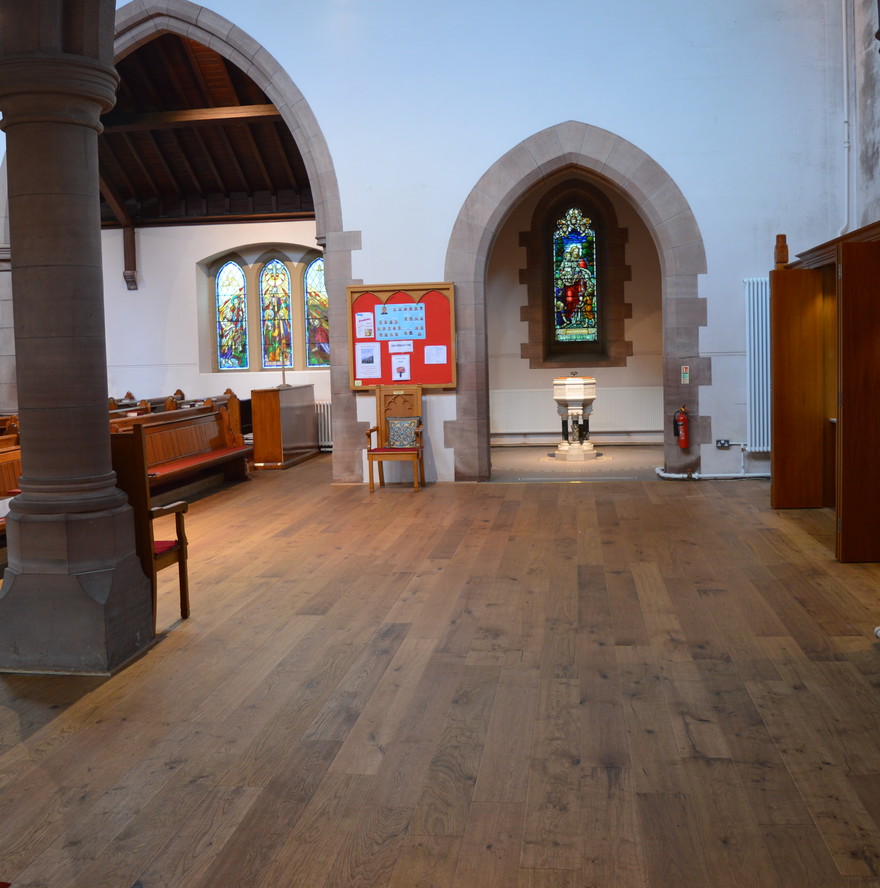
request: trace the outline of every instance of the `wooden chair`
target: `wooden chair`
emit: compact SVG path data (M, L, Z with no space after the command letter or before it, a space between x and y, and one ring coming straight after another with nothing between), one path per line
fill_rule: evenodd
M188 508L188 502L182 501L155 507L151 505L144 433L142 426L135 426L130 432L111 434L112 464L117 477L117 486L126 493L134 514L136 550L145 575L151 580L154 635L156 631L157 599L157 575L159 571L174 564L178 566L180 597L180 617L185 620L190 614L187 563L188 548L186 536L184 515ZM155 539L154 523L157 519L174 514L175 532L174 540Z
M411 461L413 465L414 490L418 491L425 484L424 459L422 436L422 387L418 385L377 385L375 389L377 416L376 425L366 431L370 492L374 492L373 464L378 463L379 486L384 486L384 461ZM376 446L373 446L373 435L376 435Z

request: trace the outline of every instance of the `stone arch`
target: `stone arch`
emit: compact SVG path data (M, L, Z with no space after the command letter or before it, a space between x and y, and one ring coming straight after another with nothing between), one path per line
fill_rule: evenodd
M336 481L361 481L363 476L360 447L349 446L362 435L363 423L357 424L355 398L349 387L347 341L346 288L351 282L351 252L360 249L360 232L343 231L341 202L337 178L328 146L315 116L306 100L282 66L265 48L238 27L216 13L186 0L136 0L117 10L114 58L119 60L159 34L168 32L183 35L213 49L245 72L265 93L278 110L296 142L306 167L315 207L317 240L324 250L326 283L330 306L331 352L335 357L331 372L334 435L333 476Z
M547 177L567 167L580 168L612 185L629 199L645 221L657 248L661 265L664 342L664 413L669 416L684 400L690 411L695 454L709 421L699 416L699 386L711 383L711 359L699 357L699 328L706 325L706 302L698 297L697 276L706 272L706 258L702 238L693 213L675 182L656 161L627 140L603 129L573 120L539 131L510 150L485 172L464 202L452 230L445 261L445 280L455 281L458 367L457 418L446 423L445 444L455 452L455 480L488 480L490 473L489 448L489 395L485 301L486 269L492 246L504 220L528 190ZM677 449L668 430L665 434L665 468L674 474L698 470L700 458ZM680 383L680 365L690 366L690 384L683 389Z

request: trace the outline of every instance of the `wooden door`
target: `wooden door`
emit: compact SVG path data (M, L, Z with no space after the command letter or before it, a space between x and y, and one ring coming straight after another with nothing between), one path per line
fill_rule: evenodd
M880 530L876 519L880 492L880 316L880 242L840 243L838 258L838 383L839 391L837 437L837 556L840 561L880 561Z
M824 332L823 274L821 269L779 269L770 272L771 390L771 507L775 509L822 507L824 497L823 487L825 400L823 372L824 358Z

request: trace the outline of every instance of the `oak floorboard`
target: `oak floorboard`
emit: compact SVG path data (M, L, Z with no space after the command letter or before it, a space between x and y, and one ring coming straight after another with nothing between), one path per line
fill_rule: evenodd
M705 853L699 842L699 824L689 795L683 792L675 793L648 793L636 792L636 802L649 885L654 886L674 886L678 888L704 888L715 884L706 861Z
M431 888L431 886L453 886L462 838L457 836L407 836L403 842L391 877L387 884L387 888Z
M472 805L460 848L458 863L452 884L453 888L505 888L516 884L519 873L525 803L475 801Z
M877 826L850 785L844 762L830 750L814 730L796 697L799 692L781 683L751 683L749 689L765 721L769 726L787 767L794 779L810 813L841 874L849 876L871 876L880 873L880 837L877 833Z
M530 770L522 856L522 865L528 869L578 869L582 855L582 825L583 819L581 789L580 690L577 680L546 677L540 681L538 713Z
M641 833L637 819L637 805L632 783L632 768L615 766L607 766L588 769L583 775L584 807L584 848L582 869L583 877L581 884L592 886L626 886L630 888L648 888L648 880Z
M331 485L329 456L281 472L265 473L191 502L188 517L192 617L180 622L175 572L160 573L158 643L113 677L0 676L0 879L20 888L217 888L221 886L330 888L880 888L880 645L871 633L880 620L880 564L839 564L832 555L833 521L828 510L772 511L766 481L431 484L417 494L401 483L370 494L364 485Z
M413 813L411 829L414 834L439 835L463 835L472 801L501 670L494 667L465 667L462 680L453 697L423 784L422 793Z

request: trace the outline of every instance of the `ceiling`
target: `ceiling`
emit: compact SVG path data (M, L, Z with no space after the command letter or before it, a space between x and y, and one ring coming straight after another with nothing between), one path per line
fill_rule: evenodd
M116 107L102 117L104 131L99 138L102 226L129 229L148 225L314 218L314 205L302 157L285 123L264 92L245 74L217 52L184 37L165 33L137 49L115 65L121 78Z

